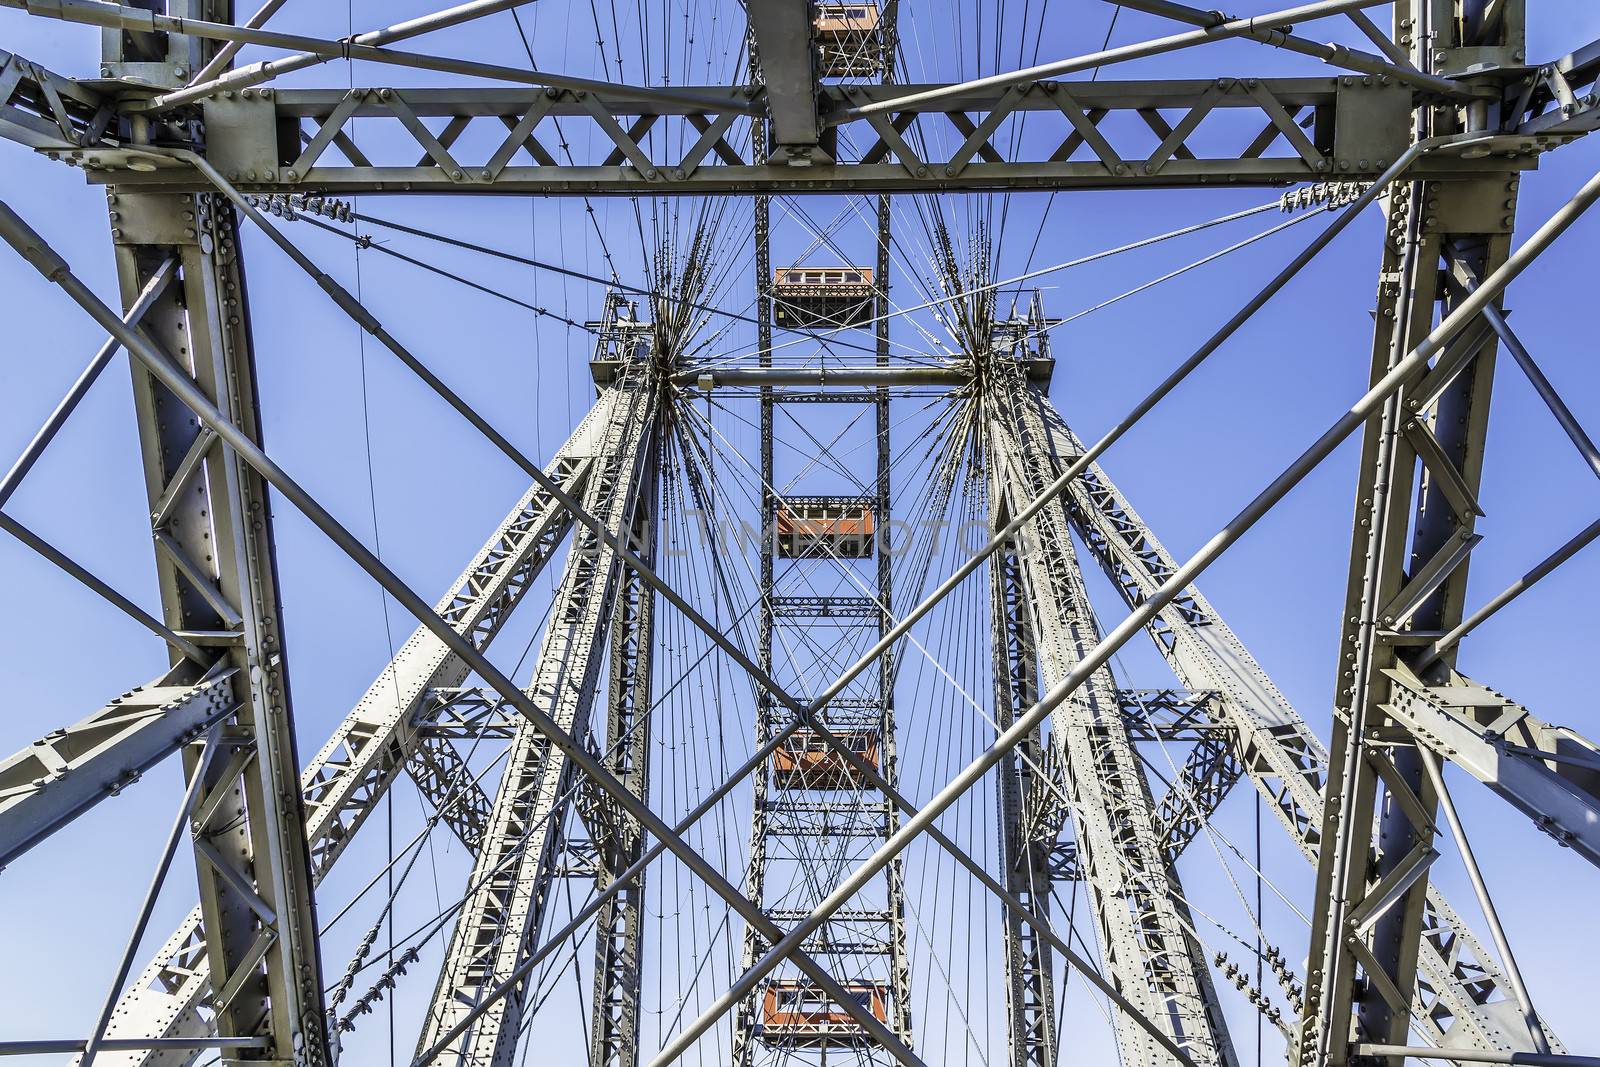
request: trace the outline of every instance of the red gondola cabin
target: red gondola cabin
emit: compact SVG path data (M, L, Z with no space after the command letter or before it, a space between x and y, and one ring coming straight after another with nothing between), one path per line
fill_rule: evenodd
M773 754L774 783L783 789L830 790L847 790L859 788L864 784L858 771L814 732L802 729L795 732ZM835 729L834 734L876 771L880 768L878 731L874 730L848 732Z
M795 497L778 506L776 517L776 532L780 557L788 559L823 558L865 559L872 557L876 531L874 510L858 499L822 497L808 498Z
M763 997L763 1019L760 1036L767 1044L794 1047L814 1047L826 1045L861 1045L870 1041L863 1027L814 983L806 981L777 980L768 984ZM848 982L842 983L846 991L881 1021L887 1023L886 1009L887 987L878 983Z

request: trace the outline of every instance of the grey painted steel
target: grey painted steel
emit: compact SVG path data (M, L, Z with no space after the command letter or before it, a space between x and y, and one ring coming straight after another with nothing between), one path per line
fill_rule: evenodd
M1418 87L1449 93L1459 91L1444 79L1422 73L1399 51L1385 59L1352 50L1346 47L1312 41L1292 32L1291 28L1263 26L1250 27L1241 35L1270 46L1314 57L1325 62L1371 75L1388 76ZM1230 20L1220 12L1203 10L1165 0L1116 0L1120 6L1207 28L1222 25ZM1341 12L1359 23L1367 18L1359 8ZM1391 49L1395 47L1386 37L1373 42Z
M751 0L746 5L753 62L759 67L773 152L782 154L790 165L810 165L820 131L816 97L817 83L811 0Z
M207 1050L252 1050L264 1048L268 1039L260 1037L197 1037L165 1039L144 1038L107 1040L100 1043L101 1052L183 1052L194 1056ZM88 1039L66 1040L11 1041L0 1042L0 1057L72 1054L83 1052L88 1043Z
M1304 249L1201 346L1151 390L1116 425L1074 461L1050 485L1013 516L980 550L967 559L929 595L911 609L869 650L819 695L815 704L821 706L844 689L854 677L873 664L882 652L905 636L915 624L1005 544L1007 540L1079 478L1099 456L1164 399L1277 293L1398 176L1404 173L1423 151L1420 145L1408 150L1365 192L1339 214L1334 223L1310 241Z
M1417 1015L1444 1030L1441 1044L1526 1050L1531 1040L1514 1000L1482 998L1473 1014L1499 1025L1498 1041L1453 1025L1457 1013L1430 983L1416 982L1417 965L1433 945L1452 948L1427 877L1438 803L1415 746L1426 742L1387 710L1399 697L1396 673L1426 643L1462 619L1471 549L1482 539L1475 530L1495 356L1492 340L1434 368L1415 368L1365 429L1342 623L1317 880L1305 997L1305 1013L1292 1056L1302 1067L1338 1067L1348 1061L1350 1040L1404 1043ZM1496 302L1480 288L1467 296L1465 283L1518 260L1524 250L1510 251L1519 185L1514 179L1486 179L1464 184L1416 182L1391 196L1370 375L1393 375L1403 353L1443 315L1450 321ZM1432 42L1412 51L1422 69L1444 69L1524 49L1520 3L1488 43L1458 37L1454 5L1420 1L1397 5L1395 18ZM1420 111L1415 136L1472 130L1487 125L1486 116L1470 108ZM1425 680L1448 684L1454 651L1436 659ZM1502 997L1508 988L1503 974L1495 982ZM1381 731L1385 745L1369 744Z
M1328 752L1198 589L1188 588L1155 618L1149 631L1159 650L1185 686L1218 692L1222 717L1233 732L1224 743L1231 751L1233 764L1247 777L1307 860L1315 863L1320 842ZM1428 902L1431 936L1419 955L1418 970L1433 992L1434 1002L1423 1016L1431 1036L1440 1041L1452 1026L1458 1040L1489 1048L1508 1039L1506 1021L1489 1005L1505 987L1505 977L1474 933L1438 890L1429 888ZM1136 606L1178 568L1175 559L1096 463L1068 490L1078 531L1130 606ZM1181 819L1182 831L1169 830L1168 845L1187 840L1200 828L1194 820L1201 801L1222 799L1214 790L1196 788L1189 796L1168 794L1173 803L1162 808ZM1085 454L1070 430L1058 424L1058 447L1066 457ZM1204 763L1209 746L1201 745L1179 784L1205 780L1194 770Z
M1093 908L1104 971L1146 1016L1157 1021L1197 1064L1233 1065L1237 1062L1203 949L1190 932L1194 926L1175 871L1167 865L1158 835L1155 805L1140 762L1129 738L1110 669L1102 665L1052 716L1048 740L1062 764L1088 898ZM1039 663L1046 687L1067 679L1101 640L1069 534L1070 522L1065 504L1057 498L1030 522L1031 549L1020 558L1036 635ZM997 359L990 368L983 397L989 477L1013 513L1048 486L1057 472L1049 431L1040 411L1045 399L1022 383L1020 373ZM1144 1067L1167 1064L1167 1055L1124 1015L1117 1019L1118 1042L1123 1062Z
M767 546L774 544L776 515L769 495L775 474L774 393L769 386L760 390L759 405L762 549L759 553L759 592L762 604L758 616L757 656L760 667L770 676L774 663L774 616L770 606L775 587L776 559ZM753 206L754 283L757 295L757 359L763 374L772 371L773 317L773 270L771 258L771 201L768 195L758 194ZM760 902L764 896L767 873L767 837L764 820L771 785L766 756L755 768L751 781L751 818L744 886L748 898ZM729 1048L733 1067L748 1067L753 1057L756 1001L754 992L737 1003ZM765 687L756 693L755 751L776 751L780 744L770 727L778 694ZM752 158L761 158L770 137L766 119L757 117L750 125ZM741 966L749 966L761 947L755 931L747 927L741 939ZM750 80L758 83L763 72L755 54L750 56ZM797 720L787 732L792 735L798 727Z
M193 642L154 617L54 545L9 515L0 512L0 529L11 535L164 641L176 652L198 664L207 664L212 660Z
M100 325L119 336L130 353L239 456L288 499L403 606L428 627L490 685L587 773L588 777L670 848L696 875L744 917L774 935L780 932L698 853L610 774L585 747L548 718L530 698L437 614L217 408L158 349L124 327L118 318L68 267L58 254L4 203L0 201L0 236L49 280L58 285ZM798 965L902 1063L921 1064L892 1033L807 955L795 952ZM674 594L587 511L541 474L538 480L584 525L670 599ZM469 407L469 419L482 421Z
M1450 630L1429 644L1415 665L1417 670L1426 670L1446 651L1468 634L1600 536L1600 519L1597 519L1523 575Z
M200 792L219 746L219 724L213 723L208 728L202 743L204 747L189 776L189 782L140 908L96 1023L84 1047L81 1062L85 1067L89 1067L102 1047L109 1024L146 929L160 891L188 824L193 820Z
M834 734L871 729L876 734L879 765L873 781L856 780L819 802L806 775L781 781L770 764L763 764L753 784L750 857L746 875L746 893L777 919L786 922L826 891L823 873L843 862L849 849L891 836L899 823L893 655L886 653L873 680L860 684L849 701L805 719L827 723ZM913 1035L903 867L897 862L886 867L881 883L809 943L826 951L835 969L882 991L887 1022L908 1047ZM803 672L804 664L788 665L789 650L834 638L806 638L806 630L831 624L809 608L810 598L775 595L779 582L794 583L801 572L833 574L828 551L810 560L788 560L779 577L772 532L777 510L790 502L775 489L778 440L773 431L773 393L763 388L761 425L762 599L758 623L764 669ZM872 397L875 465L869 492L859 498L879 515L890 515L891 488L888 395L882 381L888 360L887 284L878 284L874 293L877 390ZM794 1053L780 1034L766 1032L760 990L751 990L734 1011L732 1043L735 1067L786 1062ZM880 638L892 616L892 573L886 552L875 553L872 594L833 598L862 621L862 630ZM790 701L772 693L759 697L755 746L780 732ZM848 1035L826 1046L824 1056L848 1062L874 1062L872 1044ZM891 221L885 198L878 199L876 279L887 279ZM764 952L771 941L747 927L740 956L746 966ZM758 264L771 261L765 222L758 230ZM715 504L696 483L697 505L709 511ZM762 319L771 314L771 301L763 301ZM760 265L763 291L770 276ZM795 872L800 889L784 874ZM756 374L773 373L765 365Z
M162 677L122 695L82 721L52 733L0 763L0 869L103 800L138 780L144 773L235 708L233 669L228 668L195 682L187 680L194 672L192 665L180 664Z
M1446 817L1449 828L1469 877L1483 917L1490 928L1493 939L1536 1052L1547 1055L1550 1051L1549 1044L1491 895L1484 880L1473 849L1460 820L1437 759L1430 751L1422 751L1421 762Z
M469 888L449 939L430 1006L416 1045L420 1057L524 959L543 916L574 782L573 766L545 735L525 721L518 726L468 883ZM526 693L565 732L580 739L589 736L589 718L605 658L605 639L621 567L619 558L586 529L575 533ZM584 508L619 533L629 530L656 421L658 388L648 367L635 367L619 381L617 401L595 441L591 471L582 500ZM525 992L504 998L474 1021L472 1028L443 1055L446 1060L485 1067L503 1067L515 1061Z
M24 10L34 15L137 34L168 35L186 46L212 41L241 42L314 54L329 59L354 59L527 85L563 87L584 93L607 91L621 95L642 92L648 96L703 105L706 99L687 95L678 90L636 90L614 83L526 69L383 48L347 40L334 40L241 26L194 17L177 16L100 0L0 0L0 6ZM181 91L170 94L173 99L153 101L144 108L169 108L188 99Z
M233 58L243 48L243 42L228 42L217 49L204 66L191 77L187 87L192 88L207 82L212 78L228 70L232 65ZM267 0L247 19L241 25L247 28L261 28L282 7L286 0Z
M467 763L450 740L429 729L419 729L413 749L405 767L425 802L459 841L474 853L481 847L487 827L492 801L474 778Z
M465 664L431 631L421 626L404 644L301 774L300 787L306 812L306 835L316 882L324 878L422 742L419 735L426 730L427 696L440 688L459 684L468 674ZM559 546L570 524L570 517L543 488L535 485L520 499L434 608L480 650L486 649ZM203 1035L209 1023L201 1012L210 988L210 968L195 954L204 937L202 916L196 908L141 973L125 995L112 1032L170 1037ZM582 421L547 469L551 480L579 492L588 476L596 424L606 419L617 394L608 391ZM156 1065L189 1061L189 1056L143 1061Z
M1042 916L1050 915L1053 878L1050 853L1061 826L1036 827L1027 817L1027 803L1046 790L1034 779L1046 757L1041 731L1035 730L999 762L996 785L1000 859L1008 889ZM1003 731L1038 700L1040 688L1036 640L1021 566L1018 540L1013 538L992 559L990 567L990 602L996 726ZM1054 958L1051 948L1009 908L1003 913L1009 1050L1012 1067L1055 1067L1057 1052ZM1004 528L1007 515L1005 494L991 491L990 513L996 528Z
M1600 865L1600 748L1575 730L1546 724L1516 702L1453 671L1439 684L1427 684L1401 664L1384 671L1392 687L1383 710L1415 736L1419 745L1446 758L1530 817L1538 828L1596 865Z
M41 457L43 453L121 346L114 337L109 337L89 362L0 482L0 509L4 506ZM176 270L176 260L169 259L165 265L152 273L148 282L124 315L123 322L130 326L136 325L172 280Z
M1569 137L1579 136L1600 127L1600 97L1596 96L1597 81L1600 77L1600 41L1595 41L1575 50L1556 62L1539 67L1530 81L1523 87L1514 118L1507 126L1519 133L1559 134Z
M967 91L993 89L1100 68L1117 63L1163 54L1234 37L1252 36L1264 30L1287 29L1294 24L1379 5L1388 0L1316 0L1310 3L1253 16L1221 20L1197 30L1103 50L1083 55L983 77L946 87L913 90L900 99L899 103L923 103L946 100ZM874 102L854 108L856 114L880 113L891 109L892 103ZM1459 86L1445 79L1439 79L1431 86L1435 92L1455 93L1461 91ZM1349 54L1348 50L1328 45L1329 55Z
M818 90L836 162L797 168L761 158L736 135L730 110L751 105L740 90L695 86L672 94L603 88L584 90L374 88L254 90L204 102L210 161L251 193L466 192L613 194L797 193L1264 185L1375 177L1406 150L1415 92L1407 86L1349 75L1331 78L1163 81L1025 82L1002 91L971 90L925 105L895 102L910 87L829 83ZM83 166L90 181L191 190L203 187L203 177L131 145L103 142L47 152ZM1538 150L1563 138L1508 137L1491 153L1472 159L1429 157L1420 169L1440 177L1481 175L1531 167ZM1168 108L1187 115L1152 151L1141 129ZM1014 151L1004 138L1017 115L1026 112L1037 135ZM554 123L590 134L570 134L572 158L551 149ZM445 115L468 125L442 139L421 124ZM850 118L847 109L860 101L894 106L883 115ZM138 156L158 163L148 174L125 169ZM640 118L651 118L649 138L629 133ZM348 137L354 118L363 119L360 149ZM972 115L973 134L951 119L951 113ZM1216 137L1206 117L1219 114Z
M0 136L35 149L72 149L81 144L99 142L115 116L111 105L96 91L74 80L57 75L23 57L0 50Z
M771 914L787 923L800 904L824 891L815 873L830 865L816 859L828 845L830 828L860 840L891 836L898 825L897 760L893 653L879 660L876 685L864 685L846 719L858 729L870 724L878 738L879 765L870 784L859 782L819 813L807 800L807 781L779 781L771 762L764 762L754 777L746 891L752 900L766 907L770 865L797 858L803 887L799 902L789 892ZM782 17L805 19L798 38L785 41L778 65L765 53L774 34L773 11L750 6L751 74L765 89L770 120L752 123L751 138L756 160L781 156L784 163L807 166L830 161L817 148L817 99L820 92L811 37L812 4L789 1ZM774 639L785 628L797 628L803 645L805 627L823 624L810 613L786 611L777 595L776 510L787 502L777 493L774 374L771 357L773 305L769 199L758 198L754 231L758 329L756 384L760 386L761 515L759 653L762 669L770 673L788 657L789 641L775 661ZM913 1039L903 868L897 862L885 870L881 891L814 942L827 950L836 969L878 986L885 995L887 1023L908 1047ZM875 473L870 500L877 516L891 515L890 444L887 381L891 216L888 196L879 196L876 213L874 320L875 361L854 383L872 387ZM765 1037L759 991L754 990L737 1005L731 1038L734 1065L783 1062L793 1053ZM756 748L794 729L783 725L786 710L815 729L821 722L812 709L801 711L787 694L767 690L757 696ZM880 638L892 615L892 567L881 550L875 558L875 600L861 597L863 612ZM892 81L897 2L890 0L881 7L874 66L885 83ZM870 1043L846 1040L840 1048L823 1047L822 1058L875 1061ZM747 966L771 941L749 926L742 940L741 959ZM820 732L851 767L861 763L823 727ZM793 561L786 565L787 576L823 565ZM695 380L702 390L716 387L716 371ZM702 509L711 509L704 487L692 476ZM794 79L803 63L804 87L797 94ZM798 384L823 384L815 375ZM792 51L803 40L803 57Z
M1102 664L1249 529L1372 415L1408 378L1433 360L1479 311L1600 198L1600 175L1596 175L1494 272L1477 291L1451 313L1308 448L1114 630L1037 704L913 815L884 847L843 881L827 899L773 948L663 1051L668 1056L723 1015L777 964L789 955L868 880L919 835L929 831L934 821L999 762L1000 758L1077 689Z
M235 754L209 766L193 838L203 926L202 951L213 971L224 976L206 1009L220 1037L267 1037L274 1054L307 1065L327 1064L330 1057L323 1020L320 956L303 813L295 783L299 768L278 591L273 533L265 483L237 453L216 446L218 438L184 414L183 393L229 413L240 433L257 442L261 431L248 307L234 216L223 201L208 195L130 197L112 189L107 193L123 308L133 307L157 270L176 258L179 274L142 316L137 336L110 309L95 301L105 330L163 364L158 371L132 359L133 392L164 620L171 629L215 644L224 665L235 669L236 712L223 725ZM171 84L211 54L203 42L125 34L106 38L102 68L156 85ZM71 286L64 264L9 214L7 239L35 250L35 265L59 285ZM186 16L202 6L185 0L170 7ZM193 773L199 754L185 750L185 774ZM229 19L231 4L205 8ZM107 1036L119 1036L116 1018Z
M1427 1046L1388 1045L1362 1042L1353 1046L1352 1052L1357 1055L1380 1057L1424 1059L1447 1059L1462 1063L1482 1063L1520 1065L1520 1067L1600 1067L1600 1057L1529 1053L1503 1050L1450 1050L1447 1056L1442 1054L1440 1049Z
M655 593L637 572L624 566L619 576L611 622L607 714L602 761L641 800L648 802L655 633ZM637 1067L644 958L645 878L642 874L627 881L621 892L606 900L595 917L594 989L589 1032L589 1067ZM642 833L626 815L597 797L598 814L589 819L596 849L596 888L602 893L638 860L643 852ZM660 486L658 453L646 457L644 477L633 511L630 539L642 560L653 566L656 556Z
M1555 389L1521 341L1512 330L1503 312L1491 305L1484 309L1484 317L1535 389L1592 471L1600 478L1600 451Z
M218 50L218 55L197 74L192 83L179 90L160 94L155 106L173 107L227 90L237 90L271 80L282 74L331 61L338 57L321 52L310 52L259 63L222 74L224 57L239 50L245 42L235 39ZM532 0L471 0L464 3L382 29L355 34L353 44L372 46L397 42L524 5ZM244 26L258 29L285 0L268 0Z
M970 384L974 377L971 365L923 366L902 364L893 366L863 367L721 367L700 371L689 370L673 376L674 383L704 391L724 388L781 387L787 386L891 388L930 385L958 388ZM1053 370L1052 361L1036 361L1027 368L1031 379L1047 382ZM878 322L888 321L879 315Z

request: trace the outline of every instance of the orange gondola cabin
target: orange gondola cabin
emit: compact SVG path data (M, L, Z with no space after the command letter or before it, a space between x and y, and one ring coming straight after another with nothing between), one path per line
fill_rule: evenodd
M773 754L773 775L775 785L784 789L825 790L852 790L866 785L857 769L824 742L816 732L802 729L791 735ZM843 731L835 729L834 734L875 771L879 770L879 736L876 730Z
M865 559L872 557L876 531L874 510L859 498L791 497L777 508L775 527L779 556L786 559L823 558Z
M807 267L786 267L775 270L773 289L773 320L779 326L794 330L842 328L865 325L874 319L874 299L873 272L870 268L848 266L827 268Z
M822 78L866 78L881 75L883 68L883 42L879 8L873 3L820 3L815 6L813 26L821 62L820 70Z
M768 984L764 994L760 1037L768 1044L792 1047L814 1047L828 1045L861 1045L870 1040L861 1025L826 993L810 981L777 980ZM879 983L845 982L843 988L880 1021L887 1023L886 1005L887 987Z

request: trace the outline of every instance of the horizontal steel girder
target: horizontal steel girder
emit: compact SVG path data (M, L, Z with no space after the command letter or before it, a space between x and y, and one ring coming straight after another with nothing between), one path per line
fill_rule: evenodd
M1591 862L1600 865L1600 748L1574 731L1542 722L1523 707L1496 692L1455 673L1447 685L1427 685L1402 666L1385 672L1394 684L1386 710L1421 741L1533 819L1538 827Z
M125 693L82 721L51 733L0 763L0 869L110 795L114 795L212 723L229 713L236 704L228 670L190 685L181 679L194 668L182 663L157 680Z
M677 95L655 99L550 89L458 89L250 90L203 103L209 160L243 190L254 192L641 194L866 192L1154 186L1257 186L1374 176L1407 149L1415 91L1369 77L1027 83L847 118L846 109L928 88L924 86L823 85L821 146L835 161L799 166L753 160L746 118L730 110L697 107ZM204 177L182 163L102 140L96 146L45 150L88 169L91 181L134 187L202 189ZM1532 166L1535 153L1570 137L1529 135L1499 148L1523 154L1466 160L1427 156L1414 170L1419 176L1454 177ZM692 92L736 107L750 104L742 88L709 86ZM574 156L557 161L552 121L559 118ZM1031 113L1014 155L1003 154L1023 113ZM595 126L595 138L573 134L573 124Z

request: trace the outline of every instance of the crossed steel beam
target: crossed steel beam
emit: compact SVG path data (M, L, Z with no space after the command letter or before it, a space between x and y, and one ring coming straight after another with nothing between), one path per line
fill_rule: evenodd
M720 635L704 620L699 618L692 609L688 609L688 613L692 620L715 638L722 638L717 642L737 660L746 660L740 664L753 672L760 682L773 691L775 696L781 699L788 697L784 702L791 705L791 710L796 710L797 716L795 726L810 717L806 712L812 712L821 707L848 683L849 679L853 677L873 661L887 647L909 630L910 626L943 597L956 584L979 565L990 553L1002 543L1002 538L1008 534L1005 530L1001 534L997 534L987 551L982 551L976 555L964 565L962 571L953 576L948 582L904 618L893 630L889 632L875 649L866 654L860 662L854 666L820 698L808 708L793 699L786 694L778 687L771 683L771 679L764 679L761 672L753 663L749 663L737 646ZM1096 446L1074 466L1075 468L1084 466L1111 444L1129 426L1147 411L1163 396L1196 366L1219 345L1223 339L1257 308L1286 281L1289 276L1307 261L1337 233L1346 223L1378 194L1378 188L1373 188L1363 200L1351 206L1341 218L1314 242L1307 249L1275 282L1266 289L1255 299L1248 303L1245 308L1231 325L1222 331L1188 361L1165 383L1144 402L1136 408L1134 413L1125 421L1125 425L1121 426ZM6 238L21 249L47 276L55 275L51 278L61 284L65 278L70 278L70 274L60 274L56 263L52 261L42 241L31 240L25 235L19 240L15 238L19 232L12 226L7 226ZM335 286L331 288L327 277L314 269L316 268L307 265L309 260L301 264L307 267L330 294L348 312L361 321L363 326L370 330L388 345L393 341L382 329L370 315L350 298L348 293L344 292ZM909 814L914 816L916 820L925 823L919 827L909 826L902 832L905 836L902 840L907 840L916 833L929 832L931 837L938 841L941 836L936 828L931 826L931 817L925 818L908 804L905 800L887 789L887 783L882 782L881 777L874 784L885 790L886 794L890 794L892 799ZM826 728L813 719L808 725L817 730L820 736L845 757L858 765L857 769L864 771L869 779L877 777L870 767L861 763L860 759L849 748L827 732ZM470 413L470 407L458 399L451 401L452 405L473 420L476 425L487 434L521 465L526 469L533 467L526 460L521 458L509 444L493 432L492 428L485 424L479 425L479 420ZM681 608L688 608L675 593L658 578L654 578L653 574L636 559L627 559L631 554L620 543L616 546L621 550L625 560L634 567L656 588ZM1012 529L1019 526L1030 518L1031 514L1035 514L1051 496L1065 486L1078 471L1070 468L1058 481L1057 485L1052 487L1051 492L1044 494L1033 504L1037 506L1022 511L1011 524ZM90 312L98 319L108 318L114 321L115 325L110 321L103 322L112 332L114 337L121 335L131 335L131 331L128 331L127 326L103 305L100 305L99 310ZM1525 262L1518 264L1508 263L1506 268L1489 280L1489 285L1484 287L1492 292L1498 292L1510 280L1510 276L1505 276L1514 265L1519 272ZM1424 151L1433 146L1417 146L1417 151L1407 158L1397 162L1391 173L1385 177L1385 181L1391 180L1409 165L1419 155ZM237 205L248 213L252 214L253 219L270 233L275 233L270 226L239 197L237 193L233 191L232 195ZM640 863L636 865L640 869L656 855L658 855L661 847L671 847L667 838L659 836L657 828L652 828L652 833L657 833L660 844L647 855L641 858ZM576 501L564 500L563 505L574 509L573 513L581 522L587 520L586 525L592 523L598 527L598 521L584 515L581 508L576 508ZM1187 564L1184 572L1180 572L1181 584L1187 584L1188 579L1193 577L1193 573L1198 573L1198 569L1191 572ZM442 390L441 395L445 395L449 392L435 378L428 383L435 387L436 393ZM1005 891L996 883L988 886L1005 899ZM423 374L426 379L431 377L419 363L411 369ZM761 752L749 762L751 766L759 766L759 760L765 756ZM212 180L220 181L220 186L225 193L230 192L230 188L218 176ZM1450 335L1464 323L1465 317L1454 323L1450 330ZM632 873L625 872L623 877L618 879L618 885L624 884L628 879L632 877ZM1137 625L1131 630L1125 625L1112 635L1114 637L1126 630L1130 633L1137 629ZM716 796L715 794L701 807L705 810L709 810L710 804L715 802ZM1046 702L1054 698L1058 704L1060 699L1065 697L1065 692L1058 698L1053 690L1051 697L1047 697ZM1006 741L1003 735L1001 741L997 743L997 747L992 752L1004 751L1000 746ZM136 351L135 355L143 361L150 354ZM1045 931L1047 937L1054 942L1060 941L1049 931ZM480 672L493 683L493 672ZM1023 907L1021 912L1026 920L1033 917ZM774 747L782 741L782 737L774 739L769 747ZM224 433L223 427L219 424L212 427L219 433ZM262 470L264 476L272 477L271 471L276 469L271 467L271 470ZM609 532L602 528L596 531L604 538ZM1071 956L1070 949L1059 943L1056 946L1067 952ZM537 478L540 473L535 467L529 471ZM953 846L944 841L940 841L941 845L952 850ZM969 858L964 861L969 865L969 869L976 867ZM263 453L259 458L263 463L270 464ZM1209 558L1199 564L1199 570L1209 563ZM773 953L776 953L781 946L781 942L774 945ZM1541 230L1540 236L1544 235L1551 228L1548 224L1545 230ZM92 294L88 294L85 289L82 294L93 300ZM685 823L692 823L697 816L693 815ZM356 553L352 552L352 555L357 557L357 563L363 562ZM1020 907L1017 902L1007 901L1014 907ZM1442 344L1444 340L1448 340L1448 334L1437 343ZM284 491L286 495L291 495L289 491L280 487L280 491ZM315 508L315 504L306 498L306 502ZM282 244L288 244L280 238L275 238ZM982 877L981 869L973 871ZM1236 538L1237 534L1227 542L1231 543ZM556 491L558 496L562 495L558 487ZM957 858L963 858L956 849ZM1417 353L1413 353L1412 359L1417 358ZM1588 202L1592 202L1592 195L1588 197ZM254 461L256 457L252 457L252 465L256 465ZM424 614L432 614L424 608ZM1466 312L1467 308L1463 307L1460 312ZM468 657L463 656L464 660L471 661ZM1082 961L1078 960L1078 965L1083 966ZM1456 320L1458 316L1452 316L1452 320ZM1583 199L1581 196L1574 204ZM448 401L453 393L446 397ZM64 271L64 264L59 268ZM281 477L288 477L277 472ZM1093 969L1086 969L1091 974ZM1286 492L1287 486L1281 491ZM985 879L987 883L993 880ZM511 702L516 705L514 698ZM740 776L736 775L734 781ZM795 936L792 932L790 938ZM1531 247L1534 242L1529 242ZM396 342L393 347L398 347ZM297 500L297 505L302 502ZM1590 192L1586 187L1586 193ZM428 620L424 618L424 624ZM478 665L474 664L475 670ZM1587 203L1581 205L1586 207ZM1441 331L1446 328L1442 326ZM582 921L580 916L578 922ZM78 294L74 294L76 299ZM1447 326L1452 325L1447 322ZM1352 416L1347 416L1347 420ZM328 521L332 521L330 516ZM1040 702L1042 707L1044 702ZM604 788L604 783L600 783ZM1418 352L1423 351L1419 348ZM1268 503L1267 507L1272 506ZM345 537L349 536L346 532ZM1071 682L1070 678L1066 681ZM1424 356L1420 358L1428 358ZM1216 551L1220 552L1220 548ZM945 792L948 792L950 787Z
M668 586L657 578L635 558L627 559L632 554L618 542L625 560L682 610L714 639L760 681L797 714L789 732L804 722L817 730L818 734L848 760L859 765L861 759L813 718L815 710L821 708L857 674L875 660L878 655L900 637L952 588L981 563L988 553L979 553L943 586L909 614L852 668L809 709L787 694L745 657L741 650L696 613ZM274 229L218 175L213 171L213 179L225 193L230 194L236 204L293 256L299 264L312 274L336 302L389 347L438 392L525 469L537 478L543 474L471 410L470 406L456 397L407 352L345 291L315 267ZM1238 316L1230 328L1226 328L1179 370L1165 387L1169 389L1221 343L1228 334L1287 280L1298 267L1308 260L1323 246L1379 192L1375 187L1364 200L1352 205L1338 221L1314 241L1288 269ZM1051 931L1015 900L1005 900L1010 895L973 861L940 834L935 827L930 835L960 860L992 890L1027 919L1039 924L1043 933L1077 965L1092 976L1094 971ZM1033 503L1037 506L1022 510L1013 521L1009 529L998 534L989 549L997 548L1006 536L1040 510L1049 498L1047 494ZM587 515L569 498L562 501L581 522L596 528L603 537L610 535L598 521ZM1078 467L1091 461L1121 434L1119 429L1095 447L1079 462ZM909 815L915 815L915 809L878 778L877 784ZM1127 425L1142 415L1167 390L1160 389L1131 416ZM1420 146L1416 152L1397 162L1389 178L1399 174L1423 150ZM1054 489L1063 488L1076 472L1069 469ZM878 777L870 767L861 764L857 769L864 771L869 779ZM659 847L642 859L640 867L659 852ZM209 169L207 164L195 157L194 162L201 167ZM781 742L785 734L773 739L772 747ZM566 496L556 487L554 495ZM618 881L619 886L627 881L625 877ZM1114 990L1106 989L1117 1000ZM1171 1050L1182 1059L1181 1053ZM714 803L715 796L707 799ZM659 838L664 844L667 838Z

